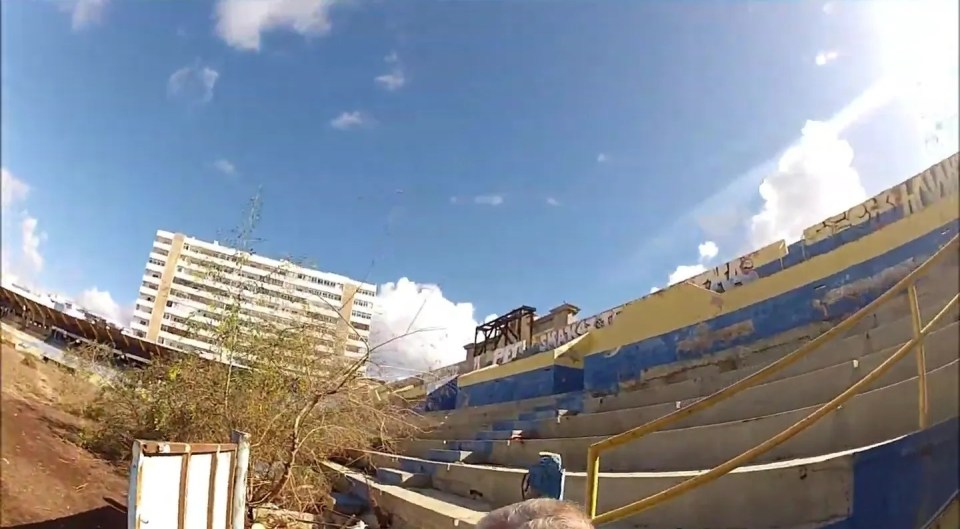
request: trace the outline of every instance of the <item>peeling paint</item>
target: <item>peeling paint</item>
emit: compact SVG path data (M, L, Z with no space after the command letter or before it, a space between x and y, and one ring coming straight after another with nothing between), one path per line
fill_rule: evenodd
M884 291L894 284L902 279L920 265L916 258L911 258L871 276L847 283L829 291L823 296L820 307L832 305L844 299L858 299L875 292Z
M755 331L753 319L738 322L732 325L715 330L711 330L708 324L702 323L696 326L693 335L677 342L677 349L678 353L687 353L704 351L710 348L717 342L726 342L751 335Z

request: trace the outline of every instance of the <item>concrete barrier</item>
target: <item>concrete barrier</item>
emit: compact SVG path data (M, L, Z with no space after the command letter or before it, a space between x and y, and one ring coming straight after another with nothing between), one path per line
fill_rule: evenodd
M601 470L613 472L686 470L712 467L756 445L788 427L814 410L815 406L745 420L655 432L635 442L604 453L601 459ZM817 455L884 441L916 430L918 423L916 377L861 394L786 444L763 456L759 462L770 462ZM584 470L587 446L607 436L586 437L513 441L461 441L415 440L402 442L402 453L424 458L430 449L462 450L476 452L475 459L489 464L522 467L535 463L541 450L560 454L568 470ZM958 362L954 361L929 373L928 378L931 423L958 416Z
M699 376L688 376L681 380L670 384L658 385L612 396L589 399L582 404L585 413L622 410L658 404L682 402L708 395L758 370L796 347L791 347L786 351L776 348L756 354L744 362L750 362L738 369L718 373L716 365L711 372L701 372ZM892 318L900 314L900 318L885 324L825 345L819 350L782 371L772 376L768 383L847 362L902 343L912 335L912 325L909 315L902 315L897 311L890 311L883 316ZM551 424L558 422L574 421L572 414L562 418L551 416L549 421L519 421L520 412L516 412L511 418L498 421L475 420L468 423L457 421L452 424L444 424L421 437L431 439L472 439L475 433L485 430L498 429L497 423L513 421L518 422L509 427L505 425L501 429L529 429L537 432L539 437L554 437L550 433ZM951 297L941 291L928 293L924 298L921 310L929 314L940 309ZM957 321L960 310L954 308L941 326Z
M840 347L825 359L836 363L832 365L785 378L779 378L749 389L725 402L671 425L668 430L758 417L815 405L827 401L843 391L892 355L901 344L897 343L882 350L858 357L864 347ZM610 436L641 425L666 414L701 397L696 395L691 398L605 412L563 416L548 420L528 421L529 429L523 431L523 439L598 436ZM956 323L929 334L925 347L928 370L936 369L958 359L957 337L960 332L960 325ZM875 389L914 377L916 373L916 364L904 361L899 363L867 389ZM461 427L456 429L438 430L422 437L430 439L483 439L477 434L492 433L488 431L477 432L476 427ZM851 338L847 342L862 341ZM739 379L743 374L733 373ZM516 431L511 427L505 431Z
M608 396L595 397L579 392L541 397L533 399L426 414L429 421L436 421L446 426L491 424L496 421L519 420L519 414L536 410L561 409L590 412L620 409L673 400L681 400L711 393L779 358L830 328L832 324L824 322L792 330L772 338L745 346L738 346L711 356L654 368L645 375L647 381L633 385L631 390ZM910 333L909 308L904 297L884 305L872 316L858 323L846 334L845 338L861 336L867 341L859 347L870 347L898 337L903 341ZM917 285L922 312L928 314L940 309L960 287L956 258L949 258L945 263L933 269L930 275ZM827 356L821 351L778 375L782 377L812 369L818 360ZM661 392L678 391L674 395L659 401L649 399L658 398L646 390L655 387ZM692 384L676 386L691 381L698 383L700 388L694 393L688 392ZM825 345L824 350L836 347L840 341ZM728 375L718 379L718 375Z
M925 430L880 443L840 452L768 464L747 466L676 499L632 518L604 527L658 529L693 527L714 529L828 527L832 529L873 528L899 529L919 526L914 522L932 517L957 489L958 419L954 417ZM415 470L430 474L434 488L460 496L477 498L494 508L521 501L521 484L524 473L521 469L462 464L445 464L409 457L370 453L367 460L371 466ZM600 512L619 507L677 484L695 475L696 471L654 473L602 473L600 479ZM567 472L566 500L582 503L585 474L581 472Z

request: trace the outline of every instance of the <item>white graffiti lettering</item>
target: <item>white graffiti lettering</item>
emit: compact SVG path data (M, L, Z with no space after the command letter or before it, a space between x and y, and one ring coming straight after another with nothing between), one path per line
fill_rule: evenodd
M805 243L809 245L828 238L848 229L876 219L883 213L901 207L904 216L914 214L939 201L958 192L958 163L960 155L955 154L906 181L882 192L864 202L804 230L803 236Z
M754 252L714 268L692 279L691 282L718 293L722 293L734 288L754 281L760 277L754 269L755 253Z
M559 347L595 329L601 329L610 326L618 315L622 310L622 306L604 312L597 315L574 322L562 328L552 330L542 334L535 338L536 342L534 345L535 352L545 351Z

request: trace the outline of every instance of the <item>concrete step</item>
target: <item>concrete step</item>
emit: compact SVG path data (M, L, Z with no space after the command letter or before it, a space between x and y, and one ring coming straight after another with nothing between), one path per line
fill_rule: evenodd
M914 521L931 519L940 506L945 504L958 488L958 452L956 447L960 439L960 421L954 417L925 430L894 438L885 442L829 454L743 467L716 481L615 525L619 528L670 529L767 529L828 527L835 529L858 527L897 529L916 526ZM479 499L495 508L523 500L520 492L525 469L456 463L442 464L411 457L369 452L364 459L371 465L400 468L422 468L431 475L434 488L459 496ZM600 473L599 512L611 510L668 488L702 472L698 470L660 472ZM585 485L584 472L568 471L566 475L565 499L582 504Z
M533 430L524 430L520 429L518 430L486 430L478 432L473 437L478 440L507 440L517 438L530 438L525 436L525 432L530 432Z
M476 459L478 457L471 451L467 450L453 449L434 448L427 451L426 459L434 461L447 462L451 463L456 462L467 462L472 459Z
M491 509L488 504L458 497L452 494L430 489L407 489L399 486L386 484L342 465L325 461L322 465L324 472L334 478L334 486L339 490L360 491L376 505L388 514L391 529L467 529L474 528L481 517Z
M787 378L778 379L749 389L727 401L672 425L668 429L714 424L763 416L810 406L830 400L883 362L903 344L899 344L848 361L843 351L830 357L844 362ZM518 438L552 438L614 435L653 420L695 400L686 400L599 413L586 413L543 421L523 423L526 427L510 436L496 436L483 431L481 435L468 428L460 428L446 432L446 439L469 439L492 440ZM926 369L933 370L958 359L960 352L956 338L960 333L960 324L954 323L929 335L925 344ZM917 373L915 363L902 361L867 389L873 389L911 378ZM441 438L439 432L434 432L432 439Z
M708 364L698 367L684 366L668 368L681 372L684 378L664 377L648 387L642 386L615 395L599 397L579 396L580 404L575 403L577 397L571 394L556 396L558 400L563 399L570 411L567 415L619 410L648 405L696 398L710 394L760 369L771 362L794 350L806 341L780 337L781 345L773 346L759 352L740 347L713 355ZM880 319L868 318L874 326L827 344L816 352L772 377L771 381L787 378L846 361L901 343L911 336L912 324L909 314L904 306ZM478 418L474 408L462 409L448 415L444 423L421 436L425 438L450 439L455 437L466 438L469 431L509 429L531 430L530 421L519 421L518 415L522 414L525 403L538 403L543 398L500 405L514 410L508 417L495 420L484 420L485 414ZM921 296L921 310L925 315L941 309L957 290L927 288ZM721 372L716 364L722 357L734 362L737 368ZM940 326L948 325L960 319L960 311L955 308ZM801 335L819 335L805 331ZM887 309L881 308L878 314Z
M824 322L753 344L710 355L706 364L694 368L686 367L680 372L675 372L675 366L664 366L653 369L649 374L650 380L614 396L598 397L574 393L541 397L520 401L465 408L452 411L432 412L425 415L429 420L450 425L463 424L490 424L495 421L516 420L518 414L548 406L553 403L555 407L588 412L613 410L607 406L625 395L641 395L641 400L629 403L624 407L632 407L653 402L642 402L642 396L650 392L640 390L655 386L671 386L675 383L697 379L708 385L711 377L724 372L724 368L709 361L732 355L745 364L737 367L748 367L751 361L760 361L764 364L793 350L804 342L826 331L832 324ZM918 283L918 291L922 312L928 315L941 308L960 287L955 259L934 268L929 275ZM881 330L892 321L901 320L908 323L909 309L905 296L896 299L877 310L875 314L854 326L845 336L856 336L875 330ZM723 383L704 388L700 394L708 394L728 384ZM904 335L895 337L901 341ZM671 399L692 398L688 396Z
M377 479L384 484L400 486L408 488L429 488L431 485L431 479L429 474L419 473L414 473L388 468L376 468L376 475Z
M614 472L690 470L714 466L775 435L815 410L817 405L743 420L655 432L637 441L605 453L601 459L601 470ZM917 381L914 377L858 395L799 436L762 457L761 463L813 456L880 442L915 431L918 422ZM561 455L568 470L585 469L587 447L607 436L547 438L514 441L474 441L410 440L401 443L402 453L423 458L432 449L460 450L468 448L474 452L471 462L520 467L527 467L537 462L539 452L553 452ZM930 421L940 421L958 416L958 360L930 372L928 378Z

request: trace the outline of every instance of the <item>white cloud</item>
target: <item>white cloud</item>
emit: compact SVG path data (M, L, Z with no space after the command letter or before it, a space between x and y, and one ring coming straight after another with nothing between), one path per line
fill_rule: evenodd
M224 159L217 159L213 164L214 168L224 174L229 175L233 175L237 172L236 168L234 164L228 160Z
M406 77L402 65L396 52L393 52L385 57L384 61L391 66L390 72L375 77L375 82L388 91L393 91L403 87L406 83Z
M709 261L717 256L719 250L717 245L712 241L706 241L698 246L698 249L701 260L705 261Z
M0 176L2 176L2 181L0 181L0 206L7 208L18 202L25 200L29 193L30 189L29 185L19 179L11 172L5 168L0 168Z
M216 84L219 77L219 72L207 66L202 65L199 60L192 65L183 67L169 76L167 84L167 93L169 97L183 100L193 104L202 104L210 102L213 97Z
M716 257L719 253L719 249L716 243L712 241L706 241L698 245L699 263L687 265L678 265L668 276L667 286L684 281L704 272L708 269L705 264ZM660 289L657 287L652 287L651 293Z
M46 239L46 233L37 233L38 219L25 214L21 224L21 251L24 258L32 273L37 273L41 271L44 263L44 259L40 252L40 248L41 241Z
M706 267L700 263L695 265L679 265L673 272L669 274L668 281L668 285L672 285L684 281L693 277L706 271Z
M838 52L834 50L828 50L826 51L822 51L817 54L815 58L815 63L819 66L823 66L837 59L838 57Z
M330 125L334 128L341 130L346 130L363 126L368 125L372 123L372 119L358 111L354 111L350 112L344 112L330 121Z
M468 302L457 302L447 299L438 285L430 284L419 284L404 277L398 281L381 285L377 300L377 306L371 326L371 345L376 348L372 356L372 361L379 365L381 376L412 376L422 372L463 361L465 357L464 344L473 343L475 328L478 324L474 316L474 306Z
M392 91L399 89L406 84L406 80L403 71L399 70L395 70L388 73L376 77L374 81L387 90Z
M776 172L763 180L758 189L764 203L761 211L752 217L749 224L750 243L753 248L759 248L777 240L784 239L789 243L799 240L804 229L844 210L866 199L866 192L856 171L852 166L854 152L849 143L839 137L834 127L827 123L808 121L802 131L802 139L782 155L778 163Z
M661 290L661 288L657 287L651 287L649 291L650 294L655 293Z
M108 0L69 0L61 5L62 9L70 14L71 18L71 23L73 31L80 31L97 24L102 20L103 14L108 3Z
M304 37L320 36L329 32L331 28L329 10L336 0L219 0L215 6L216 34L231 47L246 51L258 51L261 47L261 40L264 33L276 30L292 31Z
M609 161L609 157L604 153L599 153L597 156L597 163L604 163L608 161Z
M95 286L85 290L77 297L76 302L82 307L94 313L103 317L111 322L124 327L128 325L132 318L133 306L126 307L121 305L115 301L109 292L100 290Z
M547 197L545 201L548 205L553 206L560 206L560 201L553 197Z
M490 194L488 195L479 195L474 197L474 203L481 205L500 206L504 201L504 196L497 194Z

